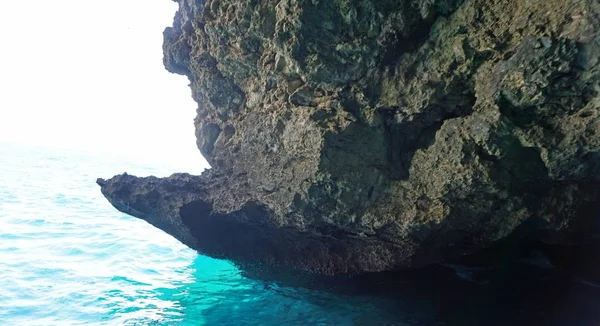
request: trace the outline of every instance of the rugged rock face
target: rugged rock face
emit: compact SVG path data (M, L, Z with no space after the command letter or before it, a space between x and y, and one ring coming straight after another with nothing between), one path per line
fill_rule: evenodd
M195 122L198 148L213 167L200 176L176 174L164 179L119 175L107 181L99 179L103 194L120 211L142 218L206 255L230 259L239 263L291 268L330 274L410 268L473 252L504 238L526 221L552 241L564 241L570 234L582 239L598 227L600 199L600 4L594 0L276 0L254 1L218 0L180 0L173 27L165 29L164 62L169 71L188 76L198 108Z

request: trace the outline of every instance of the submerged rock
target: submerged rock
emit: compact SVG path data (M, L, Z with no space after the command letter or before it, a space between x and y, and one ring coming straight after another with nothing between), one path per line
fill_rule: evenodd
M140 178L125 174L98 181L103 193L118 210L143 219L204 254L232 260L244 266L282 267L327 274L367 272L412 268L475 252L506 237L525 221L544 241L562 243L594 236L600 222L600 4L593 0L528 1L490 0L286 0L280 1L180 0L173 27L164 30L164 64L169 71L188 76L198 108L195 123L198 148L213 167L201 175L175 174L167 178Z

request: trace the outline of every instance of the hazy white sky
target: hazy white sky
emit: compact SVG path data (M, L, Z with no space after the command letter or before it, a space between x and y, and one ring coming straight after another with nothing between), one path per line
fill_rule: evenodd
M207 166L195 145L193 125L196 104L192 101L186 77L168 73L162 66L162 30L171 24L177 5L171 0L2 0L0 6L0 141L20 142L119 154L186 162Z

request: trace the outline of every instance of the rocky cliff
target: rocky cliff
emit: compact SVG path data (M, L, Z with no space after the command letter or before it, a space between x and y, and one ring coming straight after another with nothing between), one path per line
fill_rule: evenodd
M198 108L195 123L198 148L213 167L199 176L178 173L166 178L140 178L125 174L99 181L103 193L117 209L147 221L202 253L248 265L282 267L328 274L402 269L420 266L477 251L511 234L519 225L526 225L547 241L568 241L587 238L598 228L600 200L600 3L594 0L180 0L173 26L164 31L164 64L169 71L187 76Z

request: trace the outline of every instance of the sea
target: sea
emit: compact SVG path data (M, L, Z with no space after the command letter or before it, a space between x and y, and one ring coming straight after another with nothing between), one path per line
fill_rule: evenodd
M118 212L102 196L94 180L124 172L140 176L152 175L167 176L178 171L176 165L90 153L21 145L0 144L0 325L317 325L579 325L600 325L600 286L586 281L561 280L538 281L538 273L518 275L504 280L501 287L491 286L499 294L491 296L488 284L466 276L478 271L463 267L447 266L382 283L369 283L360 291L344 291L344 280L336 290L289 284L249 277L229 261L213 259L199 254L144 221ZM547 300L566 292L563 300ZM530 266L546 272L548 266ZM564 292L548 291L548 287L559 289Z

